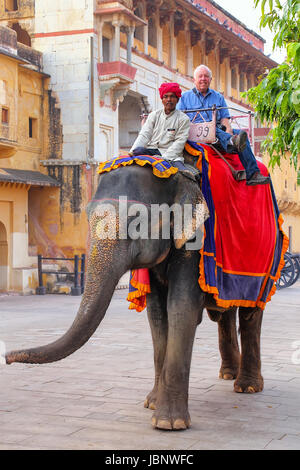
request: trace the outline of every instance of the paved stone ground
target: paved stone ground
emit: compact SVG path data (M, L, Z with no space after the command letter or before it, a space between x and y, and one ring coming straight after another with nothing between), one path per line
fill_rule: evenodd
M204 320L197 330L191 372L189 405L193 426L185 431L173 432L153 430L150 423L152 412L143 408L144 398L152 387L153 370L151 338L145 312L138 314L127 309L126 290L116 291L104 321L86 345L71 356L57 363L45 365L14 364L0 368L0 449L36 449L175 450L201 450L260 449L275 450L300 449L300 409L299 405L300 373L300 282L296 286L277 292L265 311L262 334L262 364L265 386L263 393L251 395L233 393L233 382L219 379L218 372L220 363L217 338L217 326L204 315ZM62 295L41 296L0 296L0 339L6 343L7 349L42 345L59 337L71 325L81 298Z

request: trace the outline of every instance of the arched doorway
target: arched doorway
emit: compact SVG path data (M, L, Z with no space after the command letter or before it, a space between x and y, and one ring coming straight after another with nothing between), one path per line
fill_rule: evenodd
M15 23L12 25L12 29L17 33L17 41L27 46L31 47L31 38L27 31L20 26L19 23Z
M120 151L128 151L131 147L135 140L141 128L142 119L141 116L144 113L150 113L150 106L147 97L142 95L130 92L125 96L124 101L119 104L119 147Z
M8 289L8 249L7 234L6 229L3 223L1 221L0 224L0 291L7 291Z

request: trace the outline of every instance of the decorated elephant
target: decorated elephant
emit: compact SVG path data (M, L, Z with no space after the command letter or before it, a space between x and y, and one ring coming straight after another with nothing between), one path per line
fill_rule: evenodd
M148 165L129 164L101 174L97 191L88 208L90 243L85 289L77 316L68 331L56 341L41 347L7 352L4 359L8 365L16 362L41 364L60 360L73 353L86 343L97 328L105 314L119 280L124 273L141 268L149 268L151 292L147 294L147 311L153 340L155 372L154 387L145 399L145 406L154 410L152 425L156 428L174 430L189 428L191 422L188 409L189 374L196 327L201 322L203 309L207 309L211 319L218 322L220 355L222 359L220 377L227 379L235 379L234 388L236 392L260 392L263 388L263 379L261 375L260 346L260 335L263 309L256 307L239 307L239 320L242 353L239 352L236 328L236 305L226 308L218 306L212 293L203 293L198 281L199 273L200 251L192 246L195 235L209 216L207 206L197 181L169 168L163 168L166 177L157 177L158 165L155 161L152 172ZM170 217L153 222L151 208L161 206L168 207L189 208L188 227L175 229L175 213L169 212ZM147 226L142 228L141 213L147 218L142 221ZM188 250L188 239L192 245Z

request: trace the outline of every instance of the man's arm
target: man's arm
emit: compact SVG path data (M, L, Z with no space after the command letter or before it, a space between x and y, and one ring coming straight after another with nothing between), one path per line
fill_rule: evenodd
M142 127L137 138L131 148L130 151L131 153L135 148L140 147L146 147L147 145L150 141L153 134L154 125L156 116L154 112L153 112L151 113L150 113L145 123Z
M185 145L188 138L190 127L190 123L189 119L183 119L179 126L179 127L176 133L175 139L171 146L167 149L168 150L162 154L163 158L168 159L174 159L177 157L182 157L183 150Z
M223 109L219 111L221 119L220 120L221 124L225 126L226 128L226 132L233 134L233 132L230 121L230 114L228 109ZM223 96L222 95L221 104L220 102L221 107L227 107L227 104Z

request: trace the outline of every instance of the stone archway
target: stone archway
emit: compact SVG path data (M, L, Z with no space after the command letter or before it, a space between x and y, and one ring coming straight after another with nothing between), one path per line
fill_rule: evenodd
M11 27L17 34L17 41L27 46L31 47L31 38L26 29L23 29L19 23L13 23Z
M6 229L3 223L0 220L0 292L3 291L7 291L8 289L8 247L7 234Z
M133 92L129 92L124 98L124 99L119 105L119 148L120 152L129 150L134 142L141 128L142 120L141 115L150 112L150 107L148 102L147 97L141 95Z

